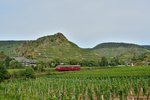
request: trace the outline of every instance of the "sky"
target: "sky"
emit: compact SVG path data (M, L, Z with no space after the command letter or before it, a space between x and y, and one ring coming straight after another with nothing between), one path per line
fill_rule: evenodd
M150 45L150 0L0 0L0 40L34 40L42 36L51 35L56 34L54 33L60 32L64 34L69 40L75 43L79 46L83 48L88 48L93 47L100 43L107 42L122 42L133 43L143 45Z

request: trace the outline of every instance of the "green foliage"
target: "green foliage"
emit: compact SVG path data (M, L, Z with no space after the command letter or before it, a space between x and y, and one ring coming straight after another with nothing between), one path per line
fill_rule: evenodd
M106 57L102 57L101 59L100 66L108 66L108 61Z
M150 50L150 45L145 45L141 46L143 47Z
M25 69L19 69L17 70L13 69L15 70L10 73L10 77L11 79L18 78L19 79L20 78L24 78L25 77L26 79L25 73Z
M23 66L21 63L15 60L11 60L9 64L9 68L22 68Z
M19 46L25 41L0 41L0 51L2 51L7 55L12 57L13 56L18 56L18 52L20 52L18 50ZM20 54L19 53L19 55L20 55Z
M34 79L29 79L25 81L23 80L17 80L5 82L0 84L0 95L1 99L8 100L12 99L16 100L37 100L41 99L46 100L76 100L80 99L87 100L95 100L96 97L98 99L96 100L101 100L103 96L103 100L108 100L112 98L121 100L121 99L125 100L128 96L137 96L140 92L142 95L142 97L148 97L149 87L149 81L150 81L149 77L117 77L113 78L109 77L105 78L106 77L99 77L95 75L94 74L91 79L90 75L86 74L83 75L88 76L85 78L82 77L82 75L79 76L72 76L72 72L68 74L61 75L55 76L48 76ZM138 90L142 88L143 92Z
M100 78L115 77L150 77L150 67L148 66L149 67L143 66L127 67L107 67L103 66L105 67L87 67L87 68L85 67L81 68L81 71L78 71L74 73L70 72L65 72L68 74L63 73L65 74L61 73L62 74L58 73L59 74L54 76L62 78L64 78L62 77L73 78L73 77L85 79L87 78L91 78L92 79L94 77Z
M5 53L9 56L24 56L30 58L34 58L38 60L39 61L47 62L52 61L56 59L61 59L62 62L60 63L69 62L69 59L81 60L79 59L83 58L87 60L94 60L98 58L99 56L97 55L92 51L88 49L84 49L80 48L75 44L69 41L68 40L63 34L59 33L58 34L42 37L36 40L32 41L12 41L0 42L0 51L5 51ZM53 62L55 63L51 66L55 65L54 66L58 65L57 64L57 62Z
M57 65L61 64L60 58L59 60L58 58L53 60L50 62L50 67L52 67L52 68L57 66Z
M8 73L5 66L3 62L0 62L0 82L1 82L7 77Z
M37 66L35 66L37 70L37 71L41 72L46 71L44 69L46 65L46 63L45 63L41 61L42 62L38 62Z
M72 71L66 72L61 72L55 71L55 68L50 68L45 70L48 71L50 71L50 74L56 76L57 78L57 76L62 78L65 77L71 78L72 77L76 77L80 78L82 75L82 78L93 77L107 77L105 78L110 77L142 77L146 76L144 77L150 76L150 66L141 66L127 67L123 66L125 67L119 67L115 66L111 67L97 67L94 66L90 67L81 67L81 70L79 71L75 71L73 74ZM8 69L8 71L10 74L17 73L20 71L21 71L21 72L25 70L26 69ZM37 73L39 73L38 71Z
M26 67L26 68L23 75L26 77L24 78L35 78L35 74L34 76L35 73L33 68L29 66L30 67Z
M107 57L109 59L113 57L119 57L119 59L125 62L127 60L131 59L132 57L136 57L142 55L146 53L149 53L150 51L150 50L147 49L142 47L143 46L133 44L123 43L103 43L99 45L93 48L93 49L97 54L98 52L98 55Z
M0 61L4 63L4 66L6 66L6 68L9 68L10 64L10 62L12 59L3 52L0 52Z
M88 66L88 61L86 60L81 60L80 65L83 66Z
M146 53L139 56L135 57L134 56L131 60L131 62L135 65L141 65L145 66L150 65L150 53Z
M120 65L119 59L117 57L113 57L111 60L109 65L111 66L115 66Z
M3 51L1 52L0 53L0 61L5 61L6 57L7 57Z
M120 43L110 42L108 43L104 43L100 44L93 48L94 49L107 48L113 48L124 47L128 48L129 47L138 47L142 48L142 46L134 44L126 43Z
M25 69L19 69L21 68L17 69L7 69L8 72L10 76L10 79L19 78L25 77L24 76Z
M79 61L75 59L70 59L69 61L68 59L68 64L71 65L79 65Z
M7 56L5 60L5 65L8 69L10 67L10 63L12 59L13 58L11 58Z
M90 60L82 60L78 63L82 66L89 66L90 67L95 66L99 66L98 61Z
M66 63L75 64L80 63L83 65L89 66L98 65L97 61L103 57L103 56L107 58L109 63L110 61L111 63L111 65L116 65L115 61L110 59L114 57L119 57L119 61L120 61L124 62L128 60L130 61L133 57L137 57L146 53L149 53L150 51L150 50L146 48L149 46L142 46L134 44L122 43L104 43L96 46L96 47L89 49L84 49L79 47L75 44L71 42L61 33L57 33L57 34L52 35L39 38L39 39L31 41L0 41L0 51L4 51L0 53L0 60L4 57L3 53L4 53L11 57L16 56L24 56L28 58L33 58L39 60L37 61L42 61L46 63L52 61L52 63L48 65L52 66L50 67L55 67L58 63L55 59L60 59L61 61L60 63ZM8 58L6 64L8 67L9 63L9 59ZM141 60L143 59L138 58Z

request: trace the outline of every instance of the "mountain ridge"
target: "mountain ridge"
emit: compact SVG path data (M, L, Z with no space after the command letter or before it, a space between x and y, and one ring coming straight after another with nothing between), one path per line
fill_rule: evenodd
M51 35L41 37L35 40L17 41L0 41L0 51L4 51L7 55L12 56L24 56L28 58L36 59L42 61L49 61L55 59L68 60L72 59L81 60L98 60L102 57L105 56L109 58L113 57L117 57L116 56L121 58L124 59L132 58L133 56L137 56L141 55L145 53L149 53L150 51L149 46L142 46L137 44L127 43L120 43L112 42L102 43L97 45L93 48L89 48L85 49L86 48L80 48L79 46L72 42L67 39L62 33L58 32L57 34Z
M142 47L140 45L131 43L117 42L104 42L106 43L101 43L97 45L94 47L92 48L94 49L105 48L118 47L129 47L133 46L134 47Z

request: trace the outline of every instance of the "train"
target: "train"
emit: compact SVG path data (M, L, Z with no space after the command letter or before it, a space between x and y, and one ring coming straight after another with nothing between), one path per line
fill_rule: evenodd
M79 71L80 69L80 65L57 65L55 69L55 70L60 71Z

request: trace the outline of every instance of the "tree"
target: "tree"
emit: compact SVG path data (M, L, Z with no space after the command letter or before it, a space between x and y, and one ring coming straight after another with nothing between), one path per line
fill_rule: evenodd
M80 63L81 66L89 66L89 64L87 60L83 59Z
M4 61L6 57L7 57L3 51L1 52L0 53L0 61Z
M101 60L100 64L98 65L103 66L108 66L108 61L106 57L102 57Z
M33 68L29 66L30 67L26 67L24 74L25 78L35 78L34 71L34 69Z
M70 59L68 63L68 64L73 65L78 65L79 63L80 62L75 59Z
M51 62L50 67L55 67L61 63L60 59L53 59Z
M37 66L37 71L41 72L46 70L44 69L46 65L45 64L45 63L41 61L37 64L36 68Z
M88 62L88 66L93 67L94 66L98 66L98 62L97 62L93 60L89 60Z
M22 68L23 67L21 63L15 60L11 60L9 64L10 68Z
M116 66L120 64L119 61L119 59L117 57L113 57L110 62L111 67L112 66Z
M1 82L7 77L8 73L5 66L4 67L4 62L0 62L0 82Z
M7 56L5 60L5 65L8 69L10 65L10 61L13 59Z

